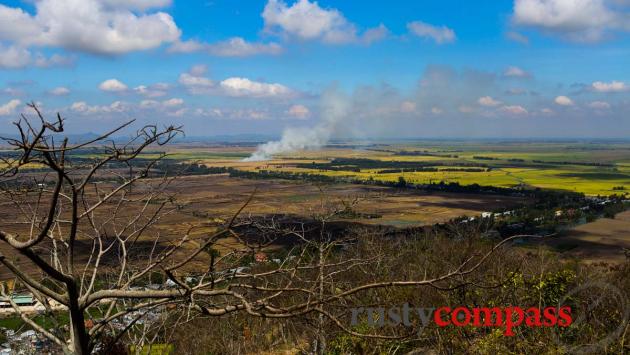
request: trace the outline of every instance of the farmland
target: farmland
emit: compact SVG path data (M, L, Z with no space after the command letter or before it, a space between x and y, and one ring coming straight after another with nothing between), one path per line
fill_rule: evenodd
M232 146L228 145L175 147L169 151L171 159L190 163L197 162L210 167L230 167L238 170L255 172L266 171L314 174L342 178L383 181L396 181L402 176L407 182L416 184L445 183L457 182L462 185L478 184L484 186L537 188L564 190L592 195L604 195L619 194L630 188L630 142L501 142L419 141L414 142L371 144L359 145L335 144L316 151L304 151L278 156L274 160L259 162L242 162L255 148L255 146Z
M73 243L73 263L85 270L90 270L96 244L107 243L112 253L97 254L99 283L117 270L121 256L115 248L122 250L130 268L141 269L154 252L168 254L172 265L189 260L176 270L185 282L195 282L205 272L213 278L243 276L242 272L272 267L294 260L293 250L329 237L327 243L343 245L332 253L343 264L348 248L371 247L360 251L362 259L373 250L388 250L382 255L393 255L380 264L392 269L394 278L413 259L447 268L449 258L462 259L468 252L465 248L488 248L491 244L514 235L546 235L541 243L525 241L505 251L511 255L494 261L499 270L515 269L510 275L524 278L526 285L541 281L524 267L538 269L538 262L530 258L551 256L558 267L567 265L566 260L581 262L591 267L624 265L629 216L625 190L630 184L630 163L626 157L630 146L611 144L598 146L553 143L541 148L533 144L441 143L426 144L405 142L362 145L335 144L316 151L302 151L259 162L242 161L254 151L255 144L179 144L141 154L132 163L104 162L80 197L85 206L96 205L131 176L139 178L133 187L121 189L120 201L108 201L89 213L89 223L81 224L78 237ZM28 235L30 211L54 185L52 177L40 166L29 164L18 179L6 179L0 209L3 217L0 229L16 235ZM68 176L84 176L105 154L98 147L90 147L68 154ZM31 277L41 277L41 270L29 258L21 258L5 243L0 246L1 255L11 255L14 264ZM134 282L144 288L167 293L173 287L153 272ZM63 238L72 211L64 204L57 212L60 223L55 231ZM144 227L135 227L137 211L156 218ZM56 249L54 237L40 241L37 253ZM14 279L10 269L0 269L0 280ZM532 264L517 266L515 259ZM132 249L126 250L126 240L131 240ZM583 195L617 195L591 198ZM129 172L133 169L143 170L141 174ZM176 342L177 349L188 346ZM347 280L355 280L356 276L345 276ZM18 321L12 317L7 324Z

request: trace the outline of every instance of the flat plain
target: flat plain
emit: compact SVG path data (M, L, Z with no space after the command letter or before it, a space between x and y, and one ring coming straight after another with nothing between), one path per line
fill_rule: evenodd
M456 182L463 185L477 184L487 186L510 187L520 186L573 191L591 195L609 195L630 189L630 143L624 142L583 141L567 142L522 142L506 141L476 142L454 141L419 141L413 142L351 144L347 143L330 145L320 150L299 152L276 156L273 160L258 162L242 162L254 150L255 146L194 146L180 147L169 150L172 159L190 162L197 162L213 167L228 167L245 171L269 171L313 174L365 180L396 181L402 175L407 182L422 184L444 182ZM334 164L340 159L350 160L345 164ZM373 161L367 162L355 161L351 159Z

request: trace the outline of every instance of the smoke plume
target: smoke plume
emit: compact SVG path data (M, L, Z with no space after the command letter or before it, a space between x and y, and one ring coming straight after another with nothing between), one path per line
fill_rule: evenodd
M330 90L322 96L322 113L321 122L313 127L289 127L284 130L280 140L276 141L272 141L259 145L254 153L249 157L242 160L245 161L262 161L272 159L274 155L290 153L295 151L304 150L313 150L318 149L327 144L330 140L340 129L342 125L349 117L351 105L348 98L334 90Z

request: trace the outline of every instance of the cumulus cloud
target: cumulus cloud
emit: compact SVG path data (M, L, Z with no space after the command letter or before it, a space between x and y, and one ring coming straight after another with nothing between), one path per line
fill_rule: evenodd
M554 100L554 101L557 105L564 106L571 106L575 104L573 102L569 97L565 96L557 96Z
M207 48L208 52L213 55L227 57L238 57L258 55L262 54L275 55L280 54L283 50L279 44L275 43L253 43L245 41L243 38L235 37L224 41L208 45Z
M436 26L420 21L415 21L407 24L407 28L410 33L418 37L430 39L434 41L438 44L450 43L455 41L456 37L454 30L451 29L445 26Z
M530 74L524 70L516 66L508 66L503 73L504 76L507 77L521 78L525 78L530 76Z
M98 86L100 90L108 92L122 92L127 90L128 89L127 85L116 79L109 79L104 81Z
M489 96L483 96L485 97L481 97L478 99L478 103L482 106L490 107L494 107L500 105L501 103L501 101L496 100Z
M144 100L140 101L139 106L142 108L151 109L156 108L160 106L160 102L154 100L146 99L148 100Z
M214 87L214 82L210 79L204 76L207 72L207 67L204 65L194 65L187 73L182 73L179 77L178 82L187 89L189 93L197 95L209 93Z
M166 107L172 107L179 106L184 104L184 100L180 98L173 98L166 100L162 101L162 105Z
M77 113L84 114L94 114L115 113L119 113L129 111L131 106L127 103L120 101L116 101L108 105L90 105L83 101L78 101L80 102L75 102L70 106L70 110Z
M594 91L601 92L620 92L628 90L629 88L624 82L618 81L613 81L608 83L600 81L595 81L597 82L593 82L591 86Z
M133 91L138 94L147 98L153 98L162 97L167 95L167 91L170 87L170 85L165 83L158 83L147 86L145 85L140 85L134 88Z
M220 82L220 86L224 93L229 96L240 97L269 98L284 98L292 96L294 94L292 90L285 86L277 83L265 83L253 81L246 78L233 77L224 80Z
M56 96L64 96L69 94L70 92L70 90L68 88L64 87L57 87L49 91L50 94Z
M501 111L508 114L517 115L524 115L528 114L528 110L523 107L519 105L507 105L501 107Z
M26 67L32 65L42 68L64 66L68 66L74 64L74 58L57 54L48 57L40 53L33 54L31 51L23 47L15 45L4 45L0 42L0 69L17 69Z
M602 110L610 109L611 105L607 102L601 101L594 101L588 104L588 105L590 108Z
M176 42L168 48L168 52L173 53L191 53L204 51L211 55L225 57L241 57L259 55L276 55L283 52L283 47L276 43L256 43L248 42L240 37L234 37L227 40L211 44L200 42L196 40L180 41Z
M167 5L169 1L149 0L142 1L96 0L35 0L34 16L18 7L0 5L0 40L9 41L25 49L32 46L47 47L57 47L72 50L104 55L113 55L154 48L166 43L173 42L179 39L181 32L170 15L164 12L144 13L145 9Z
M31 61L31 53L26 49L16 46L11 46L5 47L0 42L0 68L6 68L10 69L21 68L27 66Z
M14 99L13 99L3 105L0 105L0 116L3 116L13 114L18 107L20 106L21 102L20 100Z
M309 117L311 113L309 109L305 106L304 105L296 104L297 105L293 105L287 110L287 114L291 117L299 119L305 119Z
M265 25L265 31L271 33L278 33L283 36L295 38L302 40L319 40L325 43L333 44L356 43L369 43L384 38L388 30L382 25L366 31L362 34L358 34L357 26L346 19L341 12L336 9L323 9L318 3L307 0L299 0L290 6L281 0L269 0L264 9L262 15Z
M158 101L149 99L140 101L139 108L144 109L160 109L167 110L180 107L184 104L184 100L180 98L173 98L165 100L160 102Z
M515 0L512 20L515 25L525 26L540 30L546 33L557 35L573 41L586 42L594 42L603 39L608 32L618 30L629 30L628 22L628 13L624 13L618 8L613 8L606 0Z
M385 25L381 24L378 27L367 29L359 39L360 42L364 44L369 44L380 41L386 38L390 33L389 29Z
M192 67L189 71L181 74L178 81L190 93L196 95L223 95L232 97L251 98L287 98L296 96L297 93L284 85L277 83L267 83L254 81L247 78L237 77L230 77L221 81L217 84L207 76L207 67L204 65L197 65Z

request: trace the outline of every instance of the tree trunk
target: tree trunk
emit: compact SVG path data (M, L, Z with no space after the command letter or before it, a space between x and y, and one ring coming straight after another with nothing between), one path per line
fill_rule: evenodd
M85 320L83 312L80 308L78 302L79 297L76 284L72 283L73 284L68 284L69 308L72 331L73 352L76 354L85 355L89 354L89 338L85 328Z

